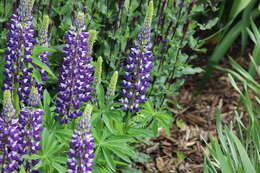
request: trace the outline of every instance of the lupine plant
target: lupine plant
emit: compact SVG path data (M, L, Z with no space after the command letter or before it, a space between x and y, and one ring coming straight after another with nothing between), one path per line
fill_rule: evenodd
M135 149L136 145L158 135L158 128L163 127L169 133L173 119L167 110L161 108L159 103L163 104L165 99L172 90L172 80L185 74L189 74L201 71L185 64L191 58L182 53L181 49L189 43L196 49L196 41L192 36L197 23L190 21L194 10L201 5L196 5L195 1L145 1L98 1L77 1L68 0L46 1L38 0L34 5L34 0L22 0L12 3L8 2L3 4L13 15L5 16L5 21L11 17L8 27L1 26L4 30L1 34L1 40L5 40L7 45L5 51L0 50L0 54L6 53L3 72L3 107L0 119L0 172L37 172L54 173L58 172L85 173L111 173L121 170L132 169L132 162L142 162L148 157ZM171 72L166 70L170 65L174 68ZM171 9L175 12L165 13Z

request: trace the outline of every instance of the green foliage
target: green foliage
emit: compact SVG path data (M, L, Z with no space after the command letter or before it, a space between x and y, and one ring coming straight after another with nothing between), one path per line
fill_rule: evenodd
M247 125L242 123L242 113L241 115L236 111L236 119L233 125L229 127L223 127L221 123L221 114L219 110L217 113L217 129L219 140L212 138L210 144L208 144L210 155L206 155L205 159L204 172L219 172L219 170L224 173L243 172L249 172L256 173L260 171L259 160L260 162L260 137L259 132L260 128L259 113L260 113L259 100L260 85L253 76L232 59L230 59L231 64L234 70L219 68L228 72L230 81L233 86L240 95L243 106L246 112L249 117L249 121ZM252 62L256 71L258 69L252 57ZM242 84L243 88L238 86L238 82ZM253 95L249 94L253 92Z
M221 29L212 35L212 37L219 37L219 42L212 54L210 58L204 79L202 83L204 85L214 70L215 64L216 66L225 55L235 41L241 36L241 51L243 55L248 43L248 39L249 35L247 30L250 24L250 20L255 20L260 15L260 11L258 9L258 4L256 0L233 0L231 4L230 1L222 1L222 8L219 15L221 20L220 20ZM232 4L231 10L229 10L229 5ZM240 15L238 14L243 13Z
M205 30L214 26L214 21L206 26L192 19L197 14L201 13L207 8L205 4L199 3L190 8L193 1L187 0L184 7L179 6L180 0L174 1L124 0L123 8L119 8L118 0L90 0L86 1L62 0L36 0L33 9L34 25L39 36L45 31L49 30L49 47L35 45L32 55L32 64L28 65L34 68L32 75L38 82L42 82L39 70L32 65L42 68L49 74L49 79L44 85L43 100L39 107L44 110L42 139L41 144L42 148L37 154L24 156L24 160L39 160L38 164L33 168L45 173L67 172L67 154L69 150L69 142L73 132L76 128L80 118L66 125L61 125L55 118L55 103L58 81L58 71L63 60L62 52L65 42L64 35L70 28L76 12L81 10L79 17L87 23L87 30L89 30L89 53L93 53L96 68L94 97L91 101L93 111L91 119L92 131L95 141L95 160L94 173L112 173L122 169L126 172L138 171L130 167L133 162L146 162L150 157L136 151L135 147L149 138L158 136L158 129L164 128L169 136L173 118L167 107L165 99L169 96L176 95L179 88L185 83L184 76L203 72L200 68L189 65L190 60L197 57L193 55L186 55L182 49L188 48L194 51L205 51L199 47L199 41L195 36L195 30L203 25ZM135 46L135 42L143 22L152 27L152 39L154 58L154 69L152 73L153 80L149 95L149 101L141 106L141 111L137 114L124 112L119 101L121 76L123 70L124 60L129 53L130 48ZM11 1L3 0L0 4L0 85L2 86L4 66L4 54L7 37L6 25L13 11L12 6L16 7L16 3ZM43 52L52 52L49 57L50 66L45 65L38 57ZM13 97L17 111L20 107L19 96L15 93ZM181 161L185 156L179 153L178 156ZM26 172L23 166L19 172ZM81 110L86 106L90 103L84 103Z

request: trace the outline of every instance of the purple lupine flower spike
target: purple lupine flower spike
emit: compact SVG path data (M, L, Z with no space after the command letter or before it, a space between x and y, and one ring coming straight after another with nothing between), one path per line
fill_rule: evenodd
M70 149L69 154L68 152L69 158L67 164L69 168L67 173L80 173L78 172L85 173L92 173L92 167L94 163L93 161L94 157L94 139L92 135L91 134L91 128L90 119L92 111L92 106L88 104L86 107L81 120L79 123L78 128L74 133L70 142Z
M149 5L144 23L140 33L139 32L138 38L136 44L136 48L132 48L128 58L126 62L124 79L122 83L123 89L121 93L123 98L121 100L124 105L124 111L139 112L139 105L146 101L145 94L150 84L151 79L150 74L151 69L152 70L153 66L152 62L153 58L153 55L151 51L152 46L150 41L151 29L151 24L153 12L153 0L149 4Z
M31 90L29 101L29 103L30 107L25 108L20 111L19 118L19 122L21 133L21 137L20 146L21 144L20 153L23 154L27 154L31 155L32 154L36 154L38 150L42 149L41 148L40 144L42 127L42 118L44 113L42 109L34 109L33 107L38 105L40 102L40 96L38 92L36 87L33 86ZM27 161L25 164L25 168L27 172L31 173L35 173L37 171L35 170L31 170L32 167L36 165L38 161L37 160L33 160L31 161Z
M16 113L13 106L12 101L11 91L9 90L5 90L4 93L3 112L1 113L0 120L0 163L2 166L3 172L13 173L17 171L18 170L21 163L21 158L22 158L19 152L19 142L21 138L20 135L20 130L18 120L16 117Z
M6 57L5 71L4 90L11 90L15 89L18 93L21 101L25 104L27 104L28 95L29 95L32 82L31 73L32 69L27 67L27 64L32 61L31 56L34 45L36 41L34 38L34 29L32 23L32 17L31 13L34 1L35 0L21 0L20 3L18 10L17 8L17 13L13 15L9 24L9 29L7 46ZM19 86L14 87L15 84L19 84Z
M66 45L63 50L64 56L64 60L61 69L59 79L59 92L56 99L56 112L61 120L61 123L68 123L70 119L74 119L82 115L80 108L81 104L90 100L92 90L91 86L93 82L94 78L93 76L94 68L91 64L92 58L91 56L93 40L94 31L88 33L84 31L85 27L84 18L84 13L79 13L74 23L74 27L69 30L65 36L66 40Z

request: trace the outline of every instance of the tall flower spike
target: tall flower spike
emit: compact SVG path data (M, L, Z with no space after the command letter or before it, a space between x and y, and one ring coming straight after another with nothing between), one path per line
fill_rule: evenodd
M10 22L8 26L9 30L8 37L6 54L5 75L4 86L4 90L11 90L15 89L15 92L19 94L21 101L25 104L27 104L28 98L30 91L32 80L31 74L32 72L32 68L28 68L28 63L32 62L31 56L33 47L35 43L34 34L34 29L32 23L32 17L31 13L34 1L35 0L21 0L17 13L13 15Z
M74 133L70 142L70 149L69 154L68 152L69 158L67 164L69 168L67 173L80 173L78 172L87 173L92 173L92 165L94 164L93 160L94 156L94 139L92 135L91 134L91 128L90 119L93 107L92 106L88 104L86 107L81 120L79 123L78 129L74 131Z
M110 81L107 92L107 96L114 96L115 92L118 79L118 73L119 72L115 71Z
M0 120L0 163L3 167L1 168L3 172L13 173L17 171L19 168L21 161L21 156L19 152L20 130L18 120L16 117L16 113L14 107L12 103L11 91L10 90L6 90L5 92L4 90L3 112L1 113Z
M102 65L103 61L102 57L98 57L98 59L95 66L95 74L94 72L95 82L96 84L100 84L101 83L102 69Z
M94 78L93 74L94 72L94 68L91 64L92 60L89 45L94 43L89 41L91 37L91 33L84 32L85 25L81 24L84 20L82 13L79 13L78 17L74 23L74 26L67 32L65 36L66 40L66 45L63 50L64 58L60 73L59 80L59 92L56 99L56 111L61 119L61 123L68 123L70 119L74 119L82 115L80 108L81 104L90 100L92 96L91 97L92 90L91 86L93 82Z
M153 11L153 1L150 1L144 22L143 26L140 33L139 32L138 38L136 44L136 48L132 48L128 58L127 58L126 62L124 79L122 83L123 88L121 94L123 98L121 100L124 106L124 111L139 112L139 105L146 101L145 94L147 90L150 85L151 78L150 73L153 67L152 60L153 62L153 55L151 51L151 43L150 39L151 31L151 26Z

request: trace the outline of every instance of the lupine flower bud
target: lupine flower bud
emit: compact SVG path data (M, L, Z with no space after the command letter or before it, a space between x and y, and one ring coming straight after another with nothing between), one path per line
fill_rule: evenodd
M150 1L142 29L138 36L138 39L136 43L136 48L132 48L128 58L126 62L124 79L122 83L123 89L121 93L123 98L121 100L124 105L124 111L139 112L139 105L146 101L145 94L147 90L150 85L151 78L150 73L153 67L152 61L153 59L153 55L151 51L151 43L150 39L151 31L151 26L153 11L153 1Z
M152 26L151 25L153 14L154 9L153 5L153 1L150 1L147 11L144 22L144 25L148 26Z
M114 96L115 92L118 79L118 73L119 72L115 71L110 81L107 92L107 96Z
M31 91L29 97L28 105L32 107L37 106L40 102L40 96L38 91L36 87L32 86Z
M3 112L4 116L6 116L9 118L7 119L13 118L15 117L16 113L15 109L13 105L12 100L11 92L10 90L6 90L4 91L3 102Z
M20 137L20 130L14 107L12 103L11 93L10 90L6 90L5 92L4 90L3 112L1 113L0 120L0 163L3 167L2 168L3 172L13 173L17 171L19 168L21 161L21 156L19 152L19 142L21 138Z
M6 58L5 71L4 90L9 90L18 89L18 93L21 101L25 104L27 104L28 95L29 95L32 82L32 78L31 75L32 69L26 67L26 64L32 62L31 56L33 47L35 43L34 35L34 31L32 23L32 17L31 13L34 1L35 0L21 0L20 3L18 10L17 8L17 13L13 15L9 24L9 29L7 45ZM14 88L14 83L19 84L18 88Z
M81 120L79 123L78 129L76 130L75 131L70 142L70 149L69 154L68 152L69 158L67 164L69 168L67 173L80 173L78 172L87 173L92 173L92 165L94 164L93 160L94 156L94 139L92 135L91 134L91 128L90 119L92 110L92 106L91 105L87 105L84 112Z
M89 46L94 43L94 41L88 42L92 35L89 36L90 33L83 31L85 27L82 22L84 22L83 13L79 13L78 17L74 23L74 26L67 32L65 36L66 40L66 45L63 50L64 58L60 73L59 80L59 91L58 95L56 99L56 111L61 119L61 123L68 123L69 119L74 119L82 115L82 112L80 112L80 107L83 102L88 102L91 98L91 94L92 90L91 86L93 82L94 78L93 74L94 72L94 67L91 65L92 59Z
M102 57L98 57L98 59L95 66L95 74L94 72L95 82L96 84L100 84L101 83L102 69L102 65L103 61Z

